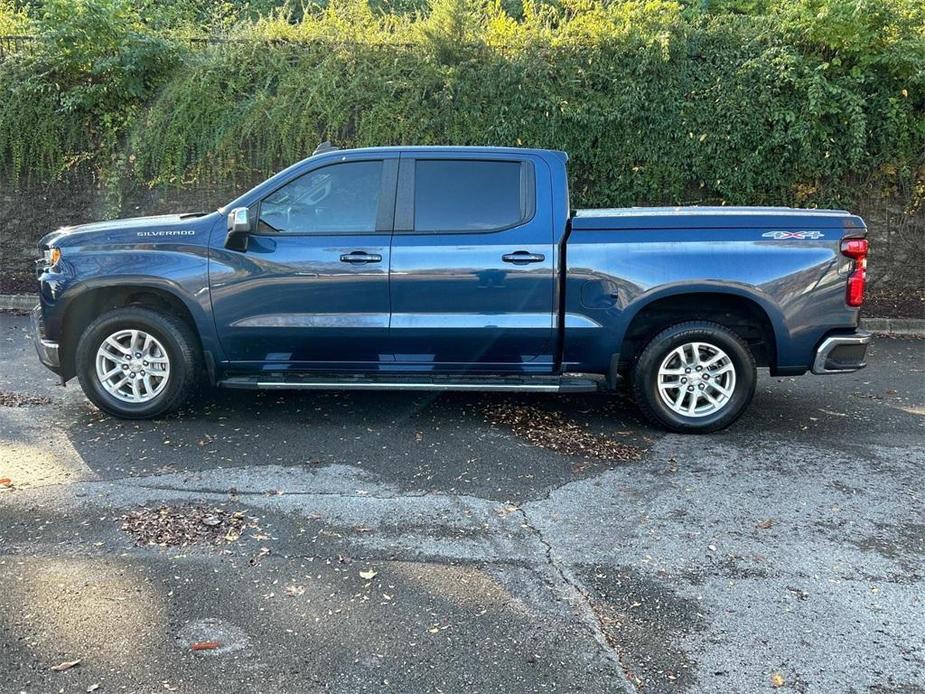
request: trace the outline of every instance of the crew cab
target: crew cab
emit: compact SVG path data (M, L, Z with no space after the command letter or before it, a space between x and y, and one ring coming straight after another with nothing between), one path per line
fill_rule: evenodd
M781 376L841 373L862 369L870 335L858 329L868 246L864 221L845 211L778 208L693 207L572 210L569 200L565 152L489 147L390 147L341 150L323 144L314 155L278 173L215 212L116 220L59 229L40 240L40 302L32 316L40 360L65 382L76 376L87 397L102 410L122 418L152 418L178 408L200 384L257 389L387 389L576 392L613 389L626 380L642 412L656 424L677 432L709 432L728 426L745 410L755 391L757 366Z

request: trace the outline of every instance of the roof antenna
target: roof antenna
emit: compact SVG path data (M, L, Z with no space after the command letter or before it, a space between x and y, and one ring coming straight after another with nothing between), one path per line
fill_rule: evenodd
M311 155L313 156L333 151L339 150L340 148L335 146L329 141L324 141L317 146Z

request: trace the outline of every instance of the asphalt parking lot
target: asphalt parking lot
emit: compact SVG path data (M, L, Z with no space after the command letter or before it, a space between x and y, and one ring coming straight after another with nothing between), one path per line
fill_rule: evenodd
M117 422L92 409L74 383L62 389L36 361L23 316L0 316L0 692L639 692L925 692L925 435L925 341L877 339L866 370L847 376L776 379L763 373L752 409L730 430L703 438L668 435L642 424L632 405L617 395L515 397L466 394L211 392L182 414L155 422ZM196 542L178 547L171 542L188 530ZM567 431L571 446L556 442L555 431ZM50 666L77 660L79 664L59 672Z

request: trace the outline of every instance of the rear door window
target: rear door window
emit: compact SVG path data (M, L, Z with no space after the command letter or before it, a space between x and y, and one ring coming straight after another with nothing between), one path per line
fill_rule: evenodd
M420 159L415 162L414 193L414 230L420 232L486 232L502 230L525 222L533 216L534 202L533 167L528 161L440 160Z

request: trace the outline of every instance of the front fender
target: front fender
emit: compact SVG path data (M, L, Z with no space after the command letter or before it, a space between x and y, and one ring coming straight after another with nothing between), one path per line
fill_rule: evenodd
M48 339L63 342L67 337L63 333L69 311L75 306L89 303L91 316L113 307L107 298L117 294L123 298L126 292L136 290L167 294L186 308L200 337L204 351L220 362L222 358L211 315L211 302L208 279L208 252L206 247L193 246L174 250L160 248L88 249L68 253L56 269L40 276L40 295ZM73 345L61 344L65 352L73 351Z

